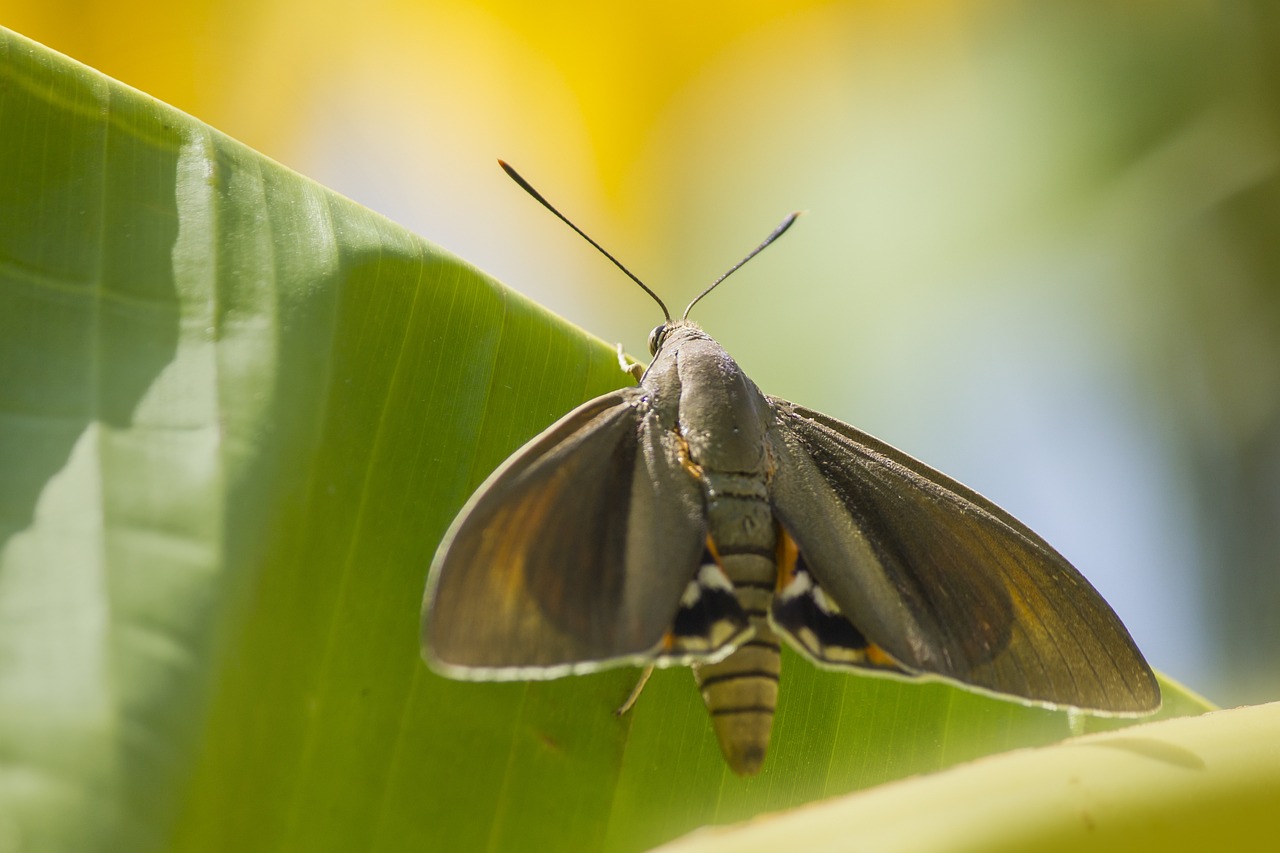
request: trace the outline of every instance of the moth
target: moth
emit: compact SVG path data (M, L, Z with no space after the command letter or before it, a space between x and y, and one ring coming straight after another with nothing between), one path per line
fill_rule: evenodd
M550 204L506 163L498 162L517 183L613 262L657 301L666 319L648 337L652 360L635 385L581 404L517 451L480 486L449 528L432 562L423 605L422 648L429 665L447 677L474 680L549 679L622 665L691 666L727 764L739 775L756 775L764 762L778 695L782 640L820 667L917 679L942 679L964 687L1037 704L1129 715L1151 712L1161 704L1156 678L1118 617L1075 567L1029 528L971 489L850 425L759 390L721 346L687 317L694 304L792 225L793 213L763 243L701 293L676 321L656 294Z

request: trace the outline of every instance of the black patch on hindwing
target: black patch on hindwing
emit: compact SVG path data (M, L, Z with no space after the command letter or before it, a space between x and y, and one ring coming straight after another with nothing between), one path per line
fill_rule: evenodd
M704 659L718 657L717 653L735 647L748 637L751 631L749 621L735 597L732 583L708 551L697 574L686 588L663 649L658 653L657 658Z
M900 672L906 672L876 646L843 614L835 603L822 591L799 554L791 581L775 595L769 616L775 629L789 640L796 649L817 663L828 667L877 669Z

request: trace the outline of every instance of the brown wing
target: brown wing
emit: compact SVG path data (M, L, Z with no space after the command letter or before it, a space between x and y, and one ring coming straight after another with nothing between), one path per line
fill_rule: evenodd
M432 666L452 677L479 679L549 678L647 658L656 649L676 615L682 593L697 571L705 537L703 500L696 481L681 469L675 439L658 428L640 389L627 389L595 399L574 410L514 454L482 485L451 526L434 558L423 608L423 653Z
M772 488L775 510L822 589L861 633L909 670L943 676L971 686L1041 702L1118 713L1148 712L1160 706L1159 690L1153 674L1117 616L1077 570L1030 529L975 492L861 431L821 414L773 398L777 418L771 441L777 462Z

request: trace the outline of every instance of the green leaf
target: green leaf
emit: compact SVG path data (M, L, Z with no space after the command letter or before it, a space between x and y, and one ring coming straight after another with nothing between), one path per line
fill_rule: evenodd
M1280 702L1175 720L1166 720L1032 750L1012 752L929 776L865 791L796 812L759 819L741 827L694 834L662 848L665 853L716 853L720 851L777 850L836 851L856 847L882 853L961 850L1000 853L1077 851L1274 850L1276 843L1274 806L1280 801Z
M734 820L1072 733L1069 716L939 686L823 674L789 654L771 756L761 777L742 781L726 771L688 672L659 672L629 715L612 715L636 681L632 670L537 684L458 684L433 676L418 659L418 614L427 565L444 528L475 486L512 450L578 402L627 382L610 347L561 321L447 253L186 116L7 31L0 37L0 849L159 850L643 849L705 823ZM1165 715L1197 713L1205 703L1167 684Z

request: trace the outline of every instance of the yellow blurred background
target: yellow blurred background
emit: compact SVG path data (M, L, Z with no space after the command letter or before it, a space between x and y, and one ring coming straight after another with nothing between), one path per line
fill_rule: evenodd
M453 251L592 332L639 355L659 313L642 293L508 181L493 161L506 158L558 206L678 308L797 208L810 215L694 312L763 388L859 425L987 494L1055 543L1112 602L1154 665L1224 704L1280 698L1280 63L1280 9L1272 2L1070 0L631 3L389 2L0 0L0 23L172 104Z

